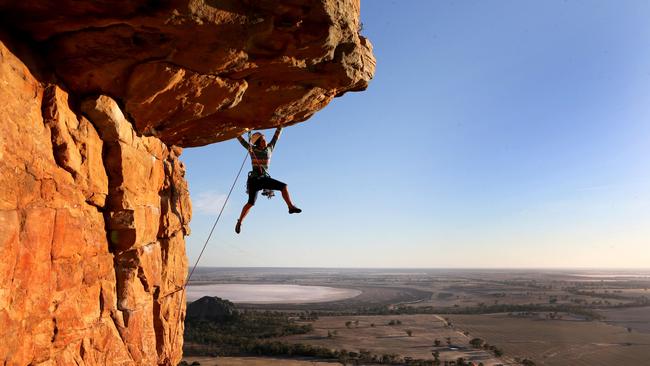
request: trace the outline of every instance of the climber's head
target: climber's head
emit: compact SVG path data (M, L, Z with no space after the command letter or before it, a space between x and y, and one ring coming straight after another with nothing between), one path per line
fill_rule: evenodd
M263 134L259 132L255 132L251 137L251 143L257 147L260 148L266 148L267 144L265 138Z

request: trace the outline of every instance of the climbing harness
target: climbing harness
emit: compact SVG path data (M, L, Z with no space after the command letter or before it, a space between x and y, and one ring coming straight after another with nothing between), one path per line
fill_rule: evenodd
M261 133L257 132L251 135L251 131L248 132L249 147L248 149L253 159L257 159L256 155L254 152L252 147L254 143L256 143L259 138L254 139L255 136L261 136ZM275 195L274 191L270 189L263 189L261 194L271 200ZM248 195L250 189L249 184L253 171L249 172L248 179L246 185L246 192ZM259 168L261 176L267 175L267 173L261 170L263 168Z
M250 184L251 180L259 178L254 176L253 176L252 172L249 172L248 177L246 184L246 194L249 194L250 188ZM269 189L263 189L261 194L269 199L273 198L275 195L274 191Z

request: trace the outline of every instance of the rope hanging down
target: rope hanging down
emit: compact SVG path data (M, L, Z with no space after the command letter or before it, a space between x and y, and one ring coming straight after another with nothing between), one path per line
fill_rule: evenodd
M248 152L243 160L235 179L232 184L226 198L214 223L205 242L201 251L188 277L183 286L185 288L187 285L198 264L217 225L220 219L229 199L238 180L248 157Z
M247 152L236 176L217 217L202 248L202 249L189 274L182 287L167 296L180 291L185 292L187 284L188 284L204 252L221 217L230 197L239 178L249 155ZM177 338L178 324L180 322L176 322L176 326L173 334L172 341ZM177 319L180 315L180 304L183 298L182 294L179 298L179 303L177 306L178 310Z

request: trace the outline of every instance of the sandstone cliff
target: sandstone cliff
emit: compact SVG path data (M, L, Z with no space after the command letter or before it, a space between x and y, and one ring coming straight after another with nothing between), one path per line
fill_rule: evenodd
M359 36L359 0L309 0L71 1L0 0L0 257L0 362L7 365L175 365L181 357L185 295L180 289L187 274L184 237L188 234L191 208L180 155L182 147L202 145L229 139L248 128L266 128L303 121L345 91L364 90L375 70L370 42Z

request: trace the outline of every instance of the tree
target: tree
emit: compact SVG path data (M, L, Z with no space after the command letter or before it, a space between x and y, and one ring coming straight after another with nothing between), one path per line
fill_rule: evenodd
M439 361L440 356L440 352L439 351L435 351L433 352L432 353L433 358L434 356L434 361Z
M396 354L385 354L381 356L380 362L388 364L395 363L396 359L397 361L398 355Z
M446 341L448 346L451 346L451 337L446 337Z
M473 338L469 343L475 348L481 348L485 342L484 341L483 339L479 338Z
M434 346L439 347L441 345L441 341L439 339L435 339L434 342Z
M411 329L407 329L406 331L405 329L406 334L410 337L412 336L412 331Z
M346 320L345 325L347 328L351 328L352 323L351 321L347 321Z

